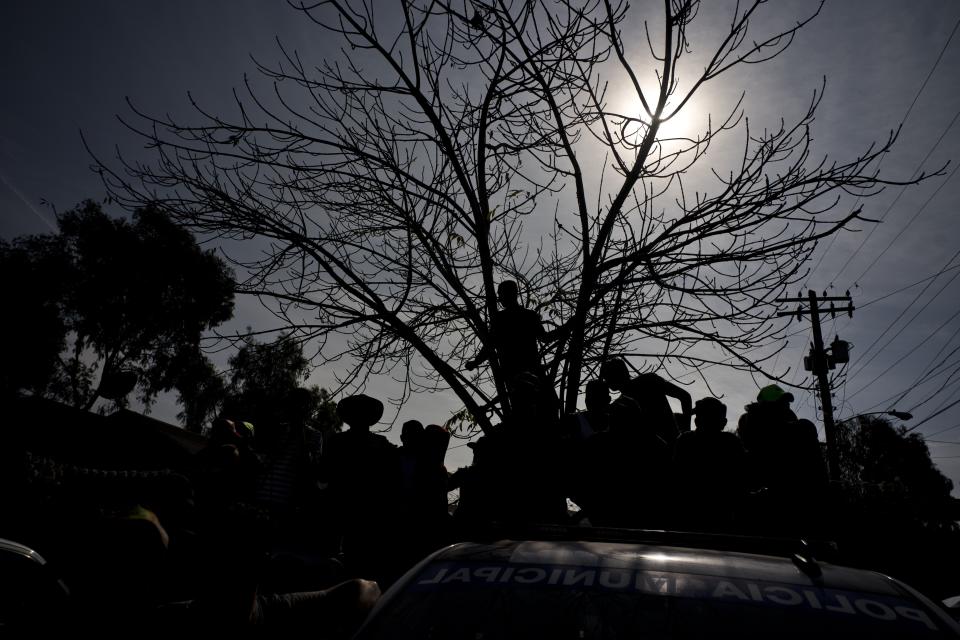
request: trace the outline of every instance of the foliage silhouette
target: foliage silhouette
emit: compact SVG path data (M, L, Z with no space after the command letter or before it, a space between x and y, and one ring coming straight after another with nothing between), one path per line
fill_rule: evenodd
M960 510L951 495L953 484L933 463L926 443L920 434L907 432L905 427L895 427L887 420L879 416L861 416L838 424L838 444L842 486L848 498L868 508L890 513L924 528L942 528L960 531L956 523Z
M336 405L328 391L317 386L302 386L310 370L310 361L303 355L301 344L292 340L280 340L265 344L248 337L229 361L229 380L224 389L221 410L233 417L254 422L259 431L290 421L304 422L327 433L340 430L341 422L336 413Z
M16 274L25 290L21 316L13 321L21 327L9 327L8 339L37 357L36 372L21 371L24 358L4 359L6 391L24 390L52 397L89 410L100 396L110 396L116 406L125 406L132 384L138 391L139 399L149 406L159 392L182 387L182 375L205 358L200 350L201 334L232 317L234 284L231 271L212 251L200 249L191 233L177 226L168 216L150 205L136 210L130 220L109 217L96 202L88 201L58 216L59 233L20 238L2 246L3 262L25 270Z
M838 442L841 474L839 498L830 531L847 555L848 562L901 577L938 598L956 595L956 576L960 570L960 558L956 553L960 540L960 500L951 496L952 482L935 467L923 438L878 416L859 416L838 424Z

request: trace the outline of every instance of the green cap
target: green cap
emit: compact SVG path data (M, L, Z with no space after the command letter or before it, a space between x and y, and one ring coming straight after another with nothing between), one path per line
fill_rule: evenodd
M773 402L781 400L785 400L791 403L794 399L791 393L785 392L782 388L777 385L769 385L760 389L757 396L758 402Z

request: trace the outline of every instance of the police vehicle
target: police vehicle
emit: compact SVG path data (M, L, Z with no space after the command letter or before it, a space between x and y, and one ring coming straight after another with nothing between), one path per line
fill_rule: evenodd
M357 637L362 639L445 638L480 640L491 638L769 638L792 637L825 638L917 638L960 637L960 628L941 607L902 582L877 573L840 566L817 560L811 547L790 542L730 537L657 533L627 536L595 536L591 541L579 532L564 539L512 539L458 543L432 554L386 591ZM796 552L784 551L793 544Z

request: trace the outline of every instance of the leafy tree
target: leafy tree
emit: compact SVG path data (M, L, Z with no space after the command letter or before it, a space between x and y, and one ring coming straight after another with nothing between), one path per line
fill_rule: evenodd
M952 482L935 467L923 438L878 416L861 416L839 423L837 440L840 465L840 494L830 521L829 535L838 541L846 563L860 565L897 576L929 594L940 598L956 594L956 576L960 568L960 556L956 553L960 540L960 501L951 496Z
M838 454L840 462L840 480L847 497L869 508L895 513L901 518L907 518L922 526L956 528L957 510L951 494L953 483L934 465L925 441L918 433L909 433L903 426L895 427L887 420L878 416L862 416L840 423L837 430Z
M708 120L699 134L668 132L700 92L738 69L781 55L819 8L790 21L788 28L763 31L766 0L730 4L728 17L710 14L705 30L694 27L703 8L698 0L667 0L657 13L646 4L614 0L467 2L405 0L387 8L374 0L293 3L331 48L312 65L297 52L281 47L281 63L258 68L273 88L259 93L250 81L233 118L197 107L196 122L157 118L136 109L129 125L156 154L153 163L99 164L113 197L135 204L152 201L190 228L219 237L257 240L263 257L234 259L245 274L239 290L257 296L302 340L320 339L325 360L352 363L343 380L359 383L370 373L390 373L410 389L452 389L482 429L491 424L486 409L509 412L504 376L496 359L478 375L464 372L463 363L494 342L488 323L497 311L496 285L505 278L519 280L527 300L552 326L545 354L547 377L572 411L582 382L608 354L648 356L689 368L711 361L747 370L764 370L764 361L749 358L752 349L773 343L784 331L770 321L775 298L804 277L803 265L820 240L859 219L860 208L839 206L843 198L868 196L897 181L878 175L878 160L891 149L895 135L841 160L815 159L811 131L821 92L817 91L798 119L771 129L750 128L739 103L729 114ZM706 153L737 130L739 152ZM631 36L646 29L648 51L632 46Z
M310 362L303 354L301 345L297 341L281 339L271 343L262 343L249 338L229 360L230 378L224 393L223 411L232 416L253 421L260 430L290 420L307 422L321 428L339 429L340 424L335 413L335 404L326 390L316 386L302 387L310 369Z
M0 329L4 338L0 343L0 392L6 398L22 390L41 395L46 392L57 370L59 357L66 345L68 328L58 302L63 296L65 283L62 276L70 270L64 255L54 247L55 239L49 236L16 241L12 243L0 240L0 282L7 297L7 311L0 315Z
M45 363L43 380L29 383L17 382L16 387L48 395L89 410L101 394L123 405L132 386L138 390L140 400L149 405L159 392L182 386L180 378L192 363L204 362L199 346L202 333L231 318L233 307L233 274L213 252L200 249L193 236L151 205L135 210L131 221L107 216L96 202L88 201L58 217L59 234L24 237L4 247L4 260L20 260L28 266L24 280L36 295L25 310L24 324L39 323L33 337L42 348L37 351ZM56 359L49 359L54 344L58 347Z
M177 385L182 411L178 414L178 418L186 429L200 434L212 415L218 410L226 395L226 386L223 379L212 363L205 357L190 358L178 378Z

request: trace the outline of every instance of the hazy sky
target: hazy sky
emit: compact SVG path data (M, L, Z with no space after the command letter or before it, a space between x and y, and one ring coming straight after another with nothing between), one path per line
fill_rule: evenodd
M899 178L911 177L921 165L930 171L953 159L945 175L904 191L896 187L864 202L864 216L883 222L864 225L820 246L807 286L840 295L849 289L857 309L852 317L828 321L824 328L827 341L838 335L854 344L849 367L839 371L835 404L838 417L893 408L914 413L913 425L927 437L936 463L960 486L960 283L960 220L960 180L952 174L960 160L960 34L960 4L950 0L829 0L821 15L800 33L791 50L769 64L751 67L706 94L695 106L698 114L719 110L744 89L753 121L770 122L803 109L824 75L829 84L813 130L818 152L847 157L904 123L899 142L880 168ZM85 198L105 195L80 140L80 129L101 157L112 157L114 144L135 158L143 145L120 126L115 115L127 113L125 97L153 113L188 113L187 90L215 113L252 68L250 53L270 63L278 58L273 38L279 37L306 56L322 56L325 37L282 2L165 0L151 3L131 1L4 3L0 9L0 71L4 97L0 102L0 237L51 231L54 222L53 207L63 211ZM715 389L729 405L731 424L764 381L714 372ZM776 363L796 385L805 383L801 359L811 337L806 320ZM440 423L458 406L453 396L439 395L420 398L400 415ZM238 323L255 325L265 317L254 302L238 301ZM813 395L795 392L798 413L820 423ZM783 5L783 16L815 3L804 0L773 2L769 6ZM451 452L451 466L468 463L467 448ZM174 407L163 402L154 414L173 421ZM707 394L696 382L690 388L695 398ZM708 19L693 31L695 45L698 31L712 27ZM313 381L330 386L322 369Z

